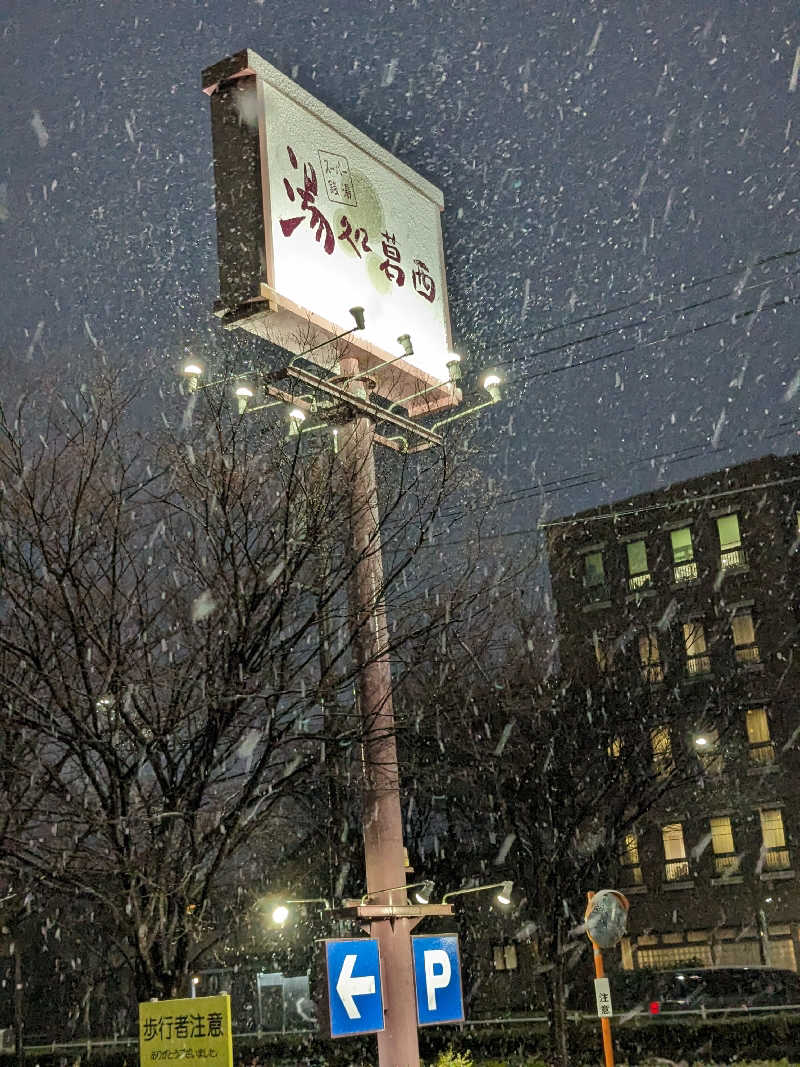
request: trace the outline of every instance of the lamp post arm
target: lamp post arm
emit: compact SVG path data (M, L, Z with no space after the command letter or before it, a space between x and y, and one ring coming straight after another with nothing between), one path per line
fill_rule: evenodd
M499 882L490 884L453 891L449 891L443 895L441 903L446 903L449 898L460 895L470 894L482 891L486 891L497 888L501 888L507 883L503 882Z

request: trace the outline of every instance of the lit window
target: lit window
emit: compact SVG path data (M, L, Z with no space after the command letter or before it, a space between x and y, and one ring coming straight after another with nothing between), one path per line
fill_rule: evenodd
M762 847L764 861L763 865L766 870L782 870L790 868L789 854L786 848L785 835L781 809L760 809L760 816L763 842Z
M651 745L653 756L653 763L656 773L661 777L667 776L671 771L673 766L670 735L668 727L663 726L651 729Z
M608 754L613 758L617 758L621 755L622 747L622 743L621 738L617 737L612 740L612 741L608 747Z
M756 663L760 662L760 654L756 639L753 619L751 611L739 611L732 618L731 623L736 662L741 664Z
M622 873L627 885L641 885L643 881L640 863L637 837L635 832L631 830L625 836L620 847L620 864L622 868Z
M746 726L749 748L749 759L751 763L758 765L768 765L774 762L775 755L774 746L771 740L767 710L763 707L747 708L746 715Z
M683 625L683 632L686 655L686 664L687 674L691 676L703 675L710 672L710 658L707 653L707 648L704 628L701 622L693 621Z
M649 586L651 582L647 558L646 544L644 540L640 540L627 543L628 574L629 572L628 584L630 591Z
M682 823L674 823L662 826L662 834L665 862L665 877L667 881L677 881L689 879L689 867L686 855Z
M651 632L639 636L639 653L642 679L650 684L663 681L663 673L656 634Z
M742 545L738 517L736 513L717 518L717 523L720 546L720 562L723 569L742 567L746 564L746 559Z
M694 561L694 555L691 531L691 527L684 527L680 529L671 531L671 542L674 562L673 571L673 578L676 583L695 580L697 576L697 565Z
M505 945L495 945L492 950L493 954L493 963L495 971L503 971L516 970L518 966L517 951L515 945L511 944Z
M584 585L588 588L592 588L604 585L605 579L603 560L603 553L599 551L587 553L584 557Z
M711 839L714 856L715 873L719 876L734 874L739 870L739 858L735 853L731 822L729 817L724 816L710 818Z

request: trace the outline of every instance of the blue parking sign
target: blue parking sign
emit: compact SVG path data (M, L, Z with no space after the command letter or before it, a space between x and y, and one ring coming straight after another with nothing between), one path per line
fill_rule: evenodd
M458 938L456 934L412 936L412 945L418 1020L420 1026L464 1021L464 1013Z
M380 1031L385 1029L381 982L379 945L376 939L356 938L348 939L326 940L325 947L330 1025L330 1035L335 1038Z

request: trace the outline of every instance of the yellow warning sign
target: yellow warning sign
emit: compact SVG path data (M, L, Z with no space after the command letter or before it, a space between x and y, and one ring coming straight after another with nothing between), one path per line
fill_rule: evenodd
M139 1005L139 1039L141 1067L154 1067L167 1061L183 1060L195 1067L232 1067L232 1040L230 999L227 994L214 996L146 1002Z

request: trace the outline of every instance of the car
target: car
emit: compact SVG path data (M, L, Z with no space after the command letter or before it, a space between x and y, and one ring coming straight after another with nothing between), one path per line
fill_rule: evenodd
M658 1015L664 1012L677 1012L767 1009L785 1010L790 1007L800 1008L800 975L790 970L756 966L750 967L683 968L667 971L644 970L617 973L609 977L615 1016L629 1013Z

